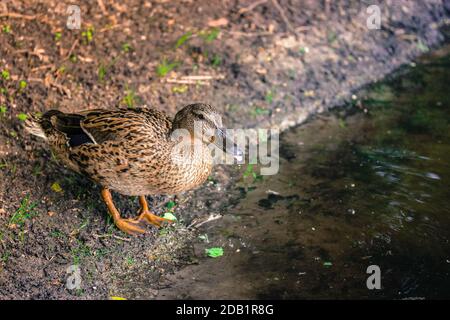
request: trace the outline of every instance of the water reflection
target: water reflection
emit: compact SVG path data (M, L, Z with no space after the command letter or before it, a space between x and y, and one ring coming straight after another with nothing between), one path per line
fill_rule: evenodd
M280 152L281 160L280 173L262 180L244 179L241 186L246 191L246 197L218 223L209 226L206 230L211 243L198 243L200 250L212 244L224 246L226 254L220 260L202 259L199 265L186 268L178 276L185 280L177 282L167 291L161 291L161 297L182 296L196 298L408 298L450 298L450 209L447 202L450 197L450 94L447 83L450 78L450 56L433 57L392 79L376 85L358 96L363 97L352 108L317 117L305 125L282 135ZM368 290L366 286L366 270L369 265L379 265L382 273L382 290Z

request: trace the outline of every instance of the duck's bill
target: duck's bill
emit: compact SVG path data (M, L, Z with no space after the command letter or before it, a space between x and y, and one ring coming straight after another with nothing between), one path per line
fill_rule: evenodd
M243 152L237 145L234 141L233 138L228 135L225 128L220 128L216 130L216 142L218 146L222 148L223 151L229 154L233 155L233 156L238 162L242 161L244 157L244 153Z

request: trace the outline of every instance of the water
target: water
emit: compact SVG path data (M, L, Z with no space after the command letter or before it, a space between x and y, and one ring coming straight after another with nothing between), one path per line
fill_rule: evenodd
M448 202L450 198L450 129L450 59L448 47L423 59L420 64L402 71L392 79L375 85L360 96L351 107L312 119L309 123L284 134L281 140L280 174L262 179L244 178L240 186L245 194L244 199L218 222L210 224L196 246L196 254L202 257L204 248L222 246L226 253L220 258L200 258L199 264L187 267L173 276L171 285L160 292L159 298L280 298L284 299L307 298L450 298L450 208ZM378 265L381 271L381 290L368 290L366 285L367 269L371 265Z

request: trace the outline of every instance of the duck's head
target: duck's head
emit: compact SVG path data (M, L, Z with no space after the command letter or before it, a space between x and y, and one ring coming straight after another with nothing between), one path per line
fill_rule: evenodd
M180 129L184 129L188 131L192 137L200 140L206 144L214 143L224 151L231 154L239 161L241 161L243 157L243 153L229 136L228 138L226 131L223 127L222 119L221 115L215 108L208 104L198 103L187 105L176 114L172 124L173 130Z

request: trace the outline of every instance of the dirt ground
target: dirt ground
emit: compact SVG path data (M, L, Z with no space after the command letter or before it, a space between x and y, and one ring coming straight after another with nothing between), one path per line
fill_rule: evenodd
M51 108L70 111L92 108L130 107L145 104L172 114L185 104L197 101L209 102L224 112L224 122L230 127L277 127L283 129L299 124L312 114L349 101L355 90L378 79L439 44L444 39L440 28L449 23L450 1L379 1L382 17L380 30L369 30L366 25L367 5L358 1L309 1L305 0L249 1L128 1L124 3L112 0L78 1L82 21L80 30L70 30L66 27L68 3L6 0L0 4L0 299L107 299L113 296L132 298L152 298L164 285L164 277L185 265L199 262L191 243L198 234L194 224L218 213L225 215L243 194L236 186L245 168L235 167L218 167L203 188L171 197L150 197L152 206L159 215L170 210L179 218L175 226L160 230L152 229L144 236L131 238L118 231L108 218L99 196L99 188L86 179L62 168L43 142L26 134L22 128L23 112L42 112ZM125 217L136 214L138 207L136 199L114 195ZM78 289L68 289L66 281L72 277L70 266L79 266L82 282Z

